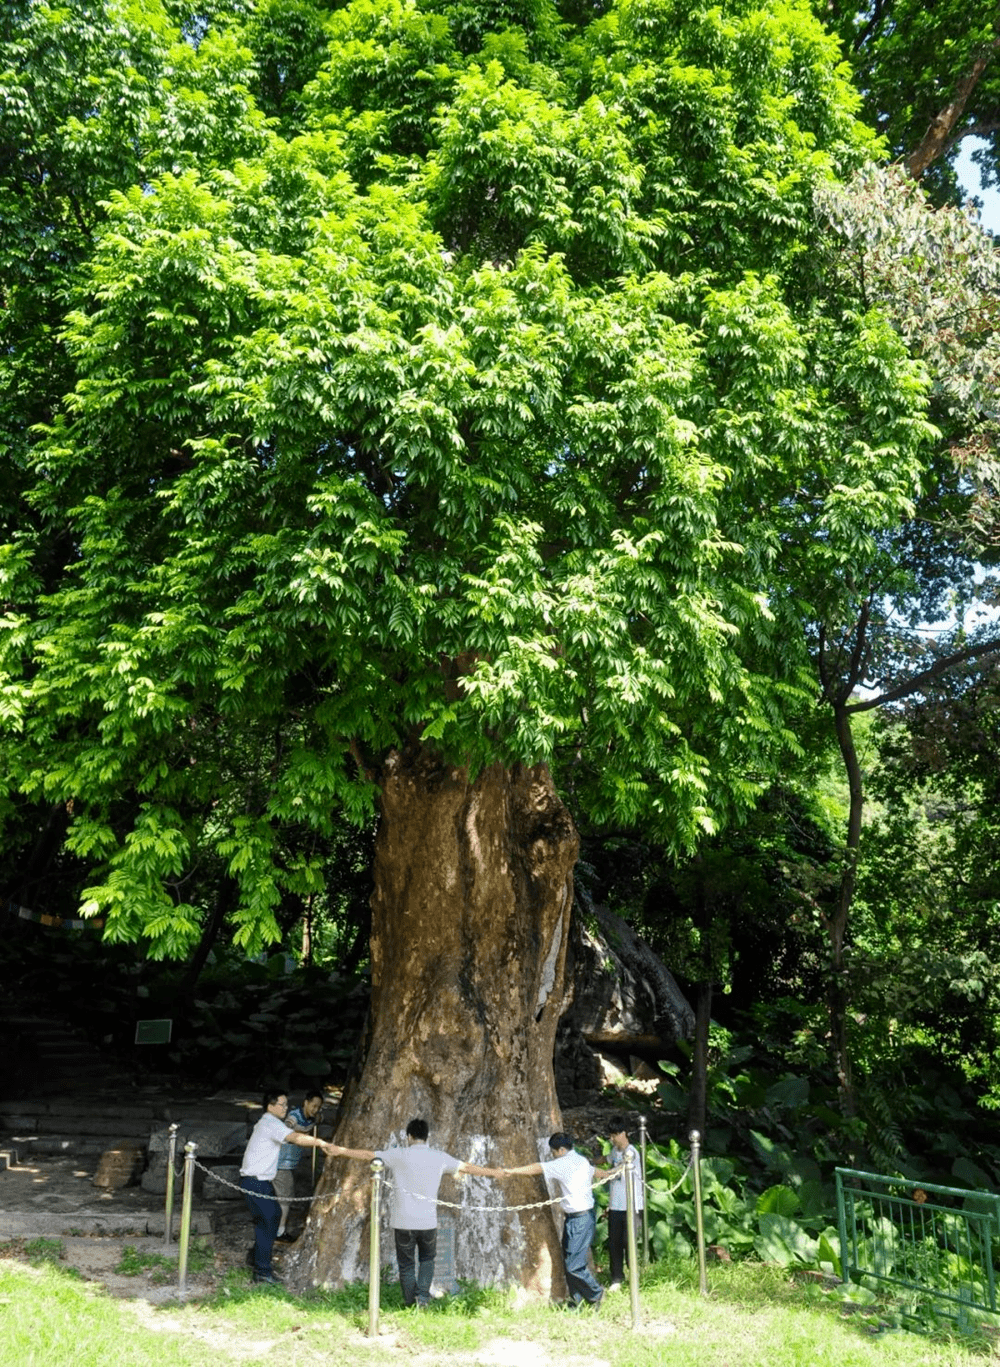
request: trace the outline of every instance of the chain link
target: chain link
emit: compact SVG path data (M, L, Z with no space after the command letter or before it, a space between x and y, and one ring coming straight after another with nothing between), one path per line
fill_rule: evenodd
M665 1192L651 1186L647 1177L641 1179L644 1190L662 1196L671 1196L678 1191L692 1168L692 1160L689 1154L688 1160L681 1173L680 1177L674 1185ZM680 1166L675 1160L664 1158L664 1162Z
M219 1176L216 1170L206 1167L195 1159L194 1166L198 1168L216 1183L237 1192L242 1195L247 1194L245 1189ZM264 1193L253 1193L255 1199L278 1201L282 1204L291 1203L305 1203L313 1201L314 1195L299 1197L281 1197Z

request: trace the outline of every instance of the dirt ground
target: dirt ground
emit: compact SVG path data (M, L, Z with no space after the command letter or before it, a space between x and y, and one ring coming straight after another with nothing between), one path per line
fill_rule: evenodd
M147 1233L147 1224L164 1227L164 1200L134 1185L109 1193L93 1186L93 1161L67 1157L33 1158L0 1174L0 1210L30 1222L32 1211L45 1214L35 1233L29 1228L0 1238L0 1255L23 1258L50 1257L89 1280L102 1284L113 1296L143 1299L154 1304L178 1299L177 1273L159 1265L131 1276L117 1271L128 1247L141 1258L169 1257L176 1265L181 1190L176 1192L174 1208L175 1239L167 1247L163 1233ZM195 1226L211 1232L193 1233L186 1282L187 1298L209 1293L233 1266L242 1266L252 1238L252 1228L243 1201L197 1202L193 1210ZM115 1233L87 1232L96 1225L95 1214L106 1216ZM211 1256L207 1266L203 1266L206 1248Z

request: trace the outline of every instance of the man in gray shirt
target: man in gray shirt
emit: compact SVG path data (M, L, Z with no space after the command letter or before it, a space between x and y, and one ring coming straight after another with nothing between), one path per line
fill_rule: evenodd
M332 1157L341 1156L371 1161L379 1157L393 1176L392 1220L401 1291L406 1306L422 1308L429 1304L436 1252L437 1218L436 1204L441 1177L447 1172L499 1178L501 1171L464 1162L427 1146L429 1127L425 1120L417 1118L410 1121L406 1129L407 1145L376 1151L350 1149L333 1143L329 1151Z

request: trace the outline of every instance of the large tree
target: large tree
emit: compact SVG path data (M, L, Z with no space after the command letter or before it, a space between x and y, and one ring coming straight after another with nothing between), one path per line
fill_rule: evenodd
M636 823L676 851L745 813L796 744L794 722L809 690L803 620L819 611L792 570L804 545L832 577L910 509L927 437L924 375L884 316L826 288L812 195L872 151L832 43L802 3L733 3L721 8L626 0L563 30L553 8L358 0L327 16L303 6L278 45L260 14L109 1L87 21L23 0L3 32L5 259L4 289L16 302L2 350L8 393L33 393L32 410L11 401L15 477L4 504L2 655L7 803L14 813L58 811L66 848L89 873L79 898L113 938L143 940L153 954L189 954L211 916L225 916L250 951L278 936L280 902L322 886L322 846L340 821L380 812L372 922L373 1016L365 1067L346 1107L340 1138L367 1147L424 1111L445 1148L491 1162L522 1163L557 1123L550 1048L560 1010L576 836L568 805L595 823ZM331 1171L297 1258L298 1280L333 1282L355 1274L362 1212L356 1178ZM557 1279L551 1220L495 1218L459 1247L459 1272L479 1278ZM109 160L121 100L132 115L122 166ZM319 23L329 51L318 65L305 54Z

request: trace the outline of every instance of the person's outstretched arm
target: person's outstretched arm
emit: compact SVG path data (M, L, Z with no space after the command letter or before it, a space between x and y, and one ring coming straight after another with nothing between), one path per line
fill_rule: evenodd
M457 1170L458 1173L467 1173L473 1175L491 1178L498 1178L504 1176L505 1170L496 1168L485 1167L465 1162L461 1162Z
M375 1151L348 1148L337 1144L331 1144L328 1151L331 1157L343 1157L372 1162L376 1156Z
M333 1146L329 1142L307 1132L296 1131L289 1129L281 1142L293 1144L300 1147L315 1148L320 1148L329 1156L333 1156L331 1152Z

